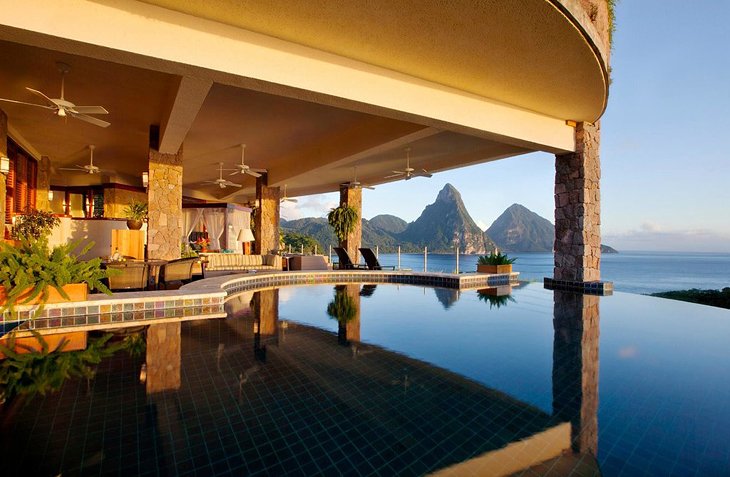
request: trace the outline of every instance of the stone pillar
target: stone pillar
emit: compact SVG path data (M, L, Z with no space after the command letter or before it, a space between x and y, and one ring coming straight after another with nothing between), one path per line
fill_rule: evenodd
M257 178L256 185L256 195L259 206L255 209L254 224L254 248L257 254L265 255L279 249L280 196L280 191L279 187L268 187L267 183L268 179L267 174L263 173L261 177Z
M0 174L0 223L3 225L0 229L0 240L5 237L5 223L6 201L6 186L7 176L3 174ZM7 115L3 110L0 110L0 156L4 156L7 157Z
M362 188L351 188L344 185L340 187L340 205L346 205L355 208L358 216L354 230L347 236L346 240L340 242L340 247L344 248L354 263L359 263L359 248L362 242Z
M182 188L182 161L183 155L181 147L177 154L162 154L157 149L157 132L153 126L150 135L149 164L147 246L148 258L155 259L170 260L180 258L180 244L183 233Z
M170 391L179 389L181 385L181 324L177 322L151 325L147 328L146 367L147 371L146 388L147 394L159 393L165 391Z
M553 415L559 419L571 423L571 433L572 447L574 452L596 456L598 444L598 421L597 416L598 404L599 352L599 325L600 317L598 296L558 291L554 291L554 323L553 376Z
M599 156L600 128L598 124L579 123L576 128L576 152L556 156L555 198L555 233L554 252L555 258L554 279L576 282L594 282L600 280L600 244L601 240L600 227L600 163Z
M42 156L38 164L36 186L36 209L38 210L51 211L50 202L48 198L48 192L50 189L50 176L51 172L50 167L50 159L46 156Z

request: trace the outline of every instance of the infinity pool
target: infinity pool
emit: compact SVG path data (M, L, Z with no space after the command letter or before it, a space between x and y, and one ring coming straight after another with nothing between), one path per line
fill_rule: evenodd
M227 475L421 475L435 473L452 475L730 475L730 347L730 311L625 293L602 298L546 290L534 283L515 287L469 291L390 285L327 285L287 287L230 297L227 318L150 325L143 332L147 350L136 356L120 351L97 365L93 378L67 380L55 394L11 397L0 409L2 420L3 475Z

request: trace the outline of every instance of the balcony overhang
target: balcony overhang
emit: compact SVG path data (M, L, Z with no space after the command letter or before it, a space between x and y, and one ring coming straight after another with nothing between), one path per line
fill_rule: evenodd
M3 103L11 127L31 150L50 157L56 167L80 161L71 154L95 143L100 162L106 156L121 177L133 178L146 168L147 131L150 124L170 125L170 135L160 143L176 148L184 138L185 188L202 198L220 199L228 193L197 184L219 160L231 164L239 159L236 144L248 143L247 164L269 170L270 185L288 184L290 195L330 191L351 179L354 164L361 182L382 183L389 170L403 168L403 147L412 146L414 167L425 167L434 172L536 151L566 152L574 149L573 130L565 120L594 121L605 108L607 89L600 52L566 9L544 0L505 2L419 2L417 7L386 1L381 7L363 12L358 1L338 2L336 8L323 1L246 2L246 10L236 1L198 2L158 2L69 0L60 4L31 0L2 3L4 15L0 21L3 97L18 97L26 86L53 92L59 87L53 64L58 58L71 64L77 104L104 104L110 111L111 128L102 131L86 125L65 125L39 116L42 112ZM249 177L233 200L245 200L254 190Z

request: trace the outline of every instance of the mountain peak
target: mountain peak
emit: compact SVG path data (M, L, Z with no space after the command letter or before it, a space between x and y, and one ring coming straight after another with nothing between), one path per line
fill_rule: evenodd
M437 202L442 201L450 202L453 201L461 201L461 197L459 192L454 186L449 183L447 183L442 189L439 193L436 200Z

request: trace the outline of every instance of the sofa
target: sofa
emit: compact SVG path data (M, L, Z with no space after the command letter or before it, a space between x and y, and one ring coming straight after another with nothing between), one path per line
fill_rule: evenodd
M232 253L209 253L207 254L201 254L206 258L205 271L236 271L259 270L282 270L282 258L277 255L247 255Z

